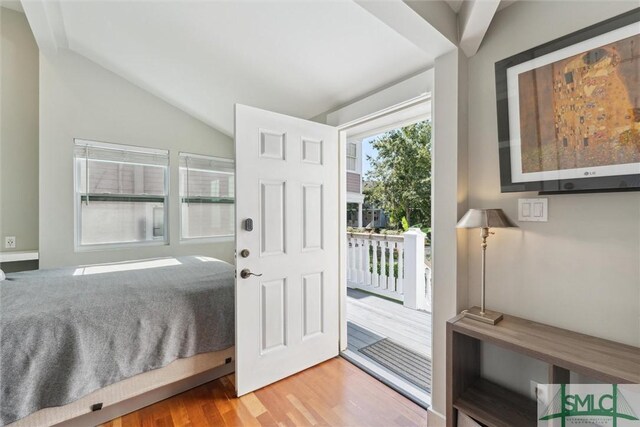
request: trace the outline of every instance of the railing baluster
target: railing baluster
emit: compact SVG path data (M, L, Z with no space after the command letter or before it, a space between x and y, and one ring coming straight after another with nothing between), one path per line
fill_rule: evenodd
M357 237L356 242L356 249L357 271L357 275L356 279L358 284L362 284L362 266L363 262L362 257L362 252L361 247L362 249L361 239Z
M382 251L381 254L382 259L381 264L382 265L381 272L381 288L387 290L388 263L387 246L387 240L381 242Z
M349 254L348 261L348 281L353 282L354 282L354 276L353 278L354 268L354 249L353 245L354 239L351 235L348 241L348 256Z
M381 248L380 275L380 288L387 290L387 275L386 252L386 241L381 241L380 244Z
M397 242L398 260L398 275L396 283L396 289L397 293L401 295L403 294L404 270L404 246L403 242Z
M358 266L357 245L357 239L355 236L352 241L352 247L353 269L353 274L352 281L357 284L358 280Z
M379 281L378 266L378 244L379 242L375 240L372 241L373 251L373 258L372 281L372 285L373 287L377 287L379 286L378 279Z
M388 241L389 255L389 272L387 280L388 286L387 286L390 291L396 293L395 278L395 257L394 259L396 242L394 241Z
M364 285L371 286L370 258L370 249L372 241L369 239L364 239L363 242L365 243L363 246L365 260L364 271Z
M394 262L394 256L393 252L394 242L389 240L387 243L388 252L387 265L388 265L387 272L387 289L391 292L395 292L394 274L394 270L393 266Z
M360 245L359 249L360 259L360 279L359 283L364 286L366 283L366 271L365 267L366 263L366 256L365 252L366 246L366 242L367 242L365 238L361 238L359 243Z

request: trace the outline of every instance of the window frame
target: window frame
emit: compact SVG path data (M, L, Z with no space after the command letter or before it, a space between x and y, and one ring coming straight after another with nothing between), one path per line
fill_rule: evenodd
M358 173L358 144L355 142L349 141L347 142L346 153L346 170L349 172ZM355 148L355 153L352 157L349 153L349 147L352 146ZM354 167L353 169L349 168L349 159L354 159Z
M235 164L235 159L209 155L204 155L180 151L178 154L178 189L177 193L179 216L179 240L180 244L197 244L204 243L231 242L235 241L235 204L236 199L235 182L236 171ZM234 227L234 231L230 234L211 236L184 237L183 232L183 203L188 203L183 201L183 197L181 194L182 185L181 180L181 160L183 156L223 162L232 165L233 169L232 178L233 176L234 190L233 203L229 203L234 207L233 219ZM199 197L185 197L188 199L196 199Z
M74 252L87 252L155 246L170 246L169 226L170 222L170 183L171 177L170 164L170 151L168 150L98 141L78 138L74 138L74 153L72 158L73 166L74 229ZM79 168L76 159L75 148L82 145L86 145L100 148L111 148L117 150L147 153L151 154L156 153L167 157L167 166L155 166L164 168L164 195L142 195L116 194L112 195L104 194L89 194L89 201L96 198L114 199L118 198L139 199L134 201L138 201L163 199L164 220L163 229L164 234L162 239L140 241L82 244L82 203L87 194L78 191Z

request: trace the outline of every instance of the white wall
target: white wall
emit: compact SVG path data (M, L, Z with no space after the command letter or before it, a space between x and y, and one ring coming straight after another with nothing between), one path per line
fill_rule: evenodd
M432 339L433 352L432 357L432 410L439 414L445 414L446 370L446 322L467 306L467 265L466 260L467 236L458 232L455 227L458 219L467 211L467 164L468 160L467 133L467 60L460 50L455 51L436 59L433 106L433 127L434 131L432 193L433 266ZM435 417L431 416L430 426Z
M55 57L40 55L40 244L41 268L115 261L159 256L197 254L213 256L233 262L233 242L199 244L193 243L181 244L179 240L178 151L232 158L233 154L233 142L230 138L92 62L68 51L61 51ZM170 245L86 252L74 252L74 217L73 152L74 138L93 140L166 149L171 151L170 185L172 190L169 209Z
M496 235L489 238L487 257L487 304L489 308L530 319L640 347L640 192L624 193L565 195L549 196L549 223L519 223L520 229L496 230ZM638 1L579 2L569 1L544 2L520 1L497 14L478 53L469 60L469 206L479 208L502 208L512 218L517 219L517 198L522 197L537 197L535 193L500 194L494 65L497 61L637 7ZM526 393L529 387L527 378L545 380L545 368L496 348L486 350L485 374ZM480 256L480 238L477 229L469 232L469 302L479 304Z
M0 30L1 36L0 53L1 57L0 80L0 120L1 124L0 137L0 251L38 250L38 49L24 14L0 6ZM17 245L15 249L4 249L4 236L15 236Z

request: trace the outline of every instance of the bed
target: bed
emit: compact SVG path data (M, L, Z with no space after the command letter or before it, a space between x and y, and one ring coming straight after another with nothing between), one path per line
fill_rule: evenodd
M230 362L233 353L234 333L234 266L218 260L198 256L147 260L10 274L0 284L0 388L1 394L0 425L51 425L78 417L101 407L103 411L111 406L142 396L147 399L138 399L138 406L153 397L153 390L164 386L177 385L164 389L165 393L196 385L188 378L200 375L200 381L222 371L216 369Z

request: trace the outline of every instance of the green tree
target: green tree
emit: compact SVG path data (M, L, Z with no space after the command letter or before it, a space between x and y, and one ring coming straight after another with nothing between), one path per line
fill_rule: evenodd
M430 227L431 219L431 143L432 126L430 121L423 121L406 127L389 131L372 141L372 147L378 152L376 157L366 156L372 167L365 177L366 184L364 191L366 203L384 209L389 215L391 225L397 228L402 227L403 217L410 226Z

